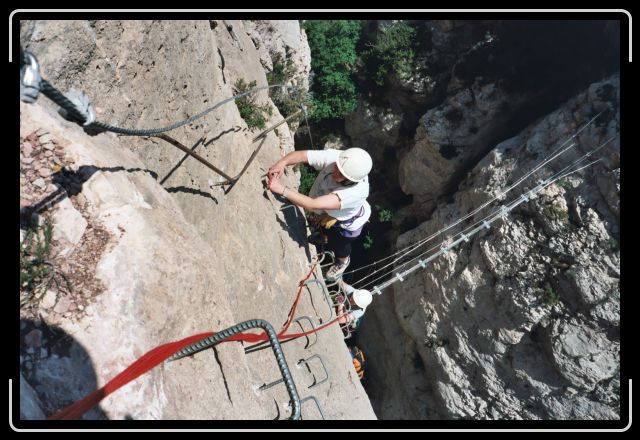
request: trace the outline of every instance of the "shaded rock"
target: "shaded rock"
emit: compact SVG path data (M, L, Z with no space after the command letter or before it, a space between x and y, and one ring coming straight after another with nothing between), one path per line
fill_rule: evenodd
M24 338L24 343L26 347L33 348L39 348L42 344L42 333L39 329L34 329L27 334Z
M21 373L19 377L20 383L20 399L19 403L20 411L20 419L25 420L43 420L47 418L42 409L42 405L36 393L25 379Z
M402 115L394 114L391 109L384 109L375 107L363 100L359 100L358 105L354 111L346 116L345 121L345 131L352 140L357 140L358 146L370 152L375 160L382 161L382 155L386 148L391 148L397 144L399 137L399 132L402 119Z

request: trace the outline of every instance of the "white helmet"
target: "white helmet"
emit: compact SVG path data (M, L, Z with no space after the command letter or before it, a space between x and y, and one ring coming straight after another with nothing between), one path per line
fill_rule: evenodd
M357 306L364 309L372 302L372 295L369 291L364 289L354 291L353 296L354 301Z
M341 152L336 163L339 170L343 176L352 181L358 182L365 178L372 169L372 160L369 154L364 150L360 148L351 148Z

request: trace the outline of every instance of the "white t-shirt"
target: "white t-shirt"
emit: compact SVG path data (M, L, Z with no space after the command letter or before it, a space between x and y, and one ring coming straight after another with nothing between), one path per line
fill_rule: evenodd
M332 193L335 193L340 198L340 209L336 210L312 210L319 215L324 212L340 221L347 220L355 216L364 208L364 213L348 225L341 225L345 230L355 231L364 225L368 220L371 214L371 210L370 206L366 200L369 193L369 189L368 176L354 185L346 187L334 181L331 175L335 164L341 151L333 149L326 150L308 150L307 155L309 165L315 168L319 173L309 193L310 197L314 198Z

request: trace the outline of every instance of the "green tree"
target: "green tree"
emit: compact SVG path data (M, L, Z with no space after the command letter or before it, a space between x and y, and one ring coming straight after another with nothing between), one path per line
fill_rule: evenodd
M300 185L297 191L307 196L318 174L318 171L311 167L304 164L299 164L298 166L301 174L300 181Z
M314 74L312 88L315 111L313 115L316 120L335 118L341 118L354 109L357 102L356 88L352 78L358 58L356 51L356 45L359 39L362 25L361 21L355 20L309 20L304 22L312 57L311 67Z
M385 80L388 74L394 73L401 78L405 78L410 75L416 55L415 51L416 41L416 29L403 22L399 22L381 30L377 37L375 42L367 44L368 48L363 52L362 57L372 75L375 82L380 86L384 85Z
M234 100L241 116L245 121L250 129L257 128L262 129L266 128L266 123L268 119L272 114L271 106L267 103L263 105L260 105L256 103L257 98L255 94L250 94ZM241 78L234 83L234 94L241 94L257 87L256 81L252 81L248 84Z

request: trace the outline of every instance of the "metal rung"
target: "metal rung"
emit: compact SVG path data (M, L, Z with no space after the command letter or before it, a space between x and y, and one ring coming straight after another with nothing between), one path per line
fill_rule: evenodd
M297 208L297 206L292 204L288 204L290 205L286 205L280 208L280 211L282 211L288 208ZM298 216L298 209L294 209L294 212L297 219Z
M319 360L324 372L325 377L319 381L316 380L314 374L314 383L308 387L309 389L319 385L327 381L329 377L327 370L322 358L319 354L315 354L307 358L299 360L297 364L299 367L303 362L311 373L311 368L309 365L309 361L314 358L316 358Z
M301 406L303 403L307 401L312 400L314 401L320 413L322 420L326 420L323 412L318 401L317 400L314 396L309 396L305 398L300 400L300 401Z
M311 319L307 316L301 316L291 321L294 322L298 322L298 324L300 320L306 319L309 323L313 331L314 329L315 331L315 327ZM307 339L307 344L304 349L306 349L312 346L317 342L318 338L318 333L314 331L312 334L315 335L315 339L313 343L308 343L310 342L309 335L304 335ZM300 325L304 333L304 329L300 323Z
M319 280L314 278L307 280L302 285L308 288L308 284L314 283L319 285L322 291L324 300L328 306L329 310L329 316L327 319L327 321L331 320L333 316L333 308L331 299L327 290L324 283ZM320 322L325 322L321 320Z
M323 262L327 255L331 257L332 261L335 260L334 252L330 251L325 251L320 253L316 254L316 256L318 259L317 263L320 267L324 267L327 265L322 265L321 263ZM332 264L334 263L330 263L328 264Z

